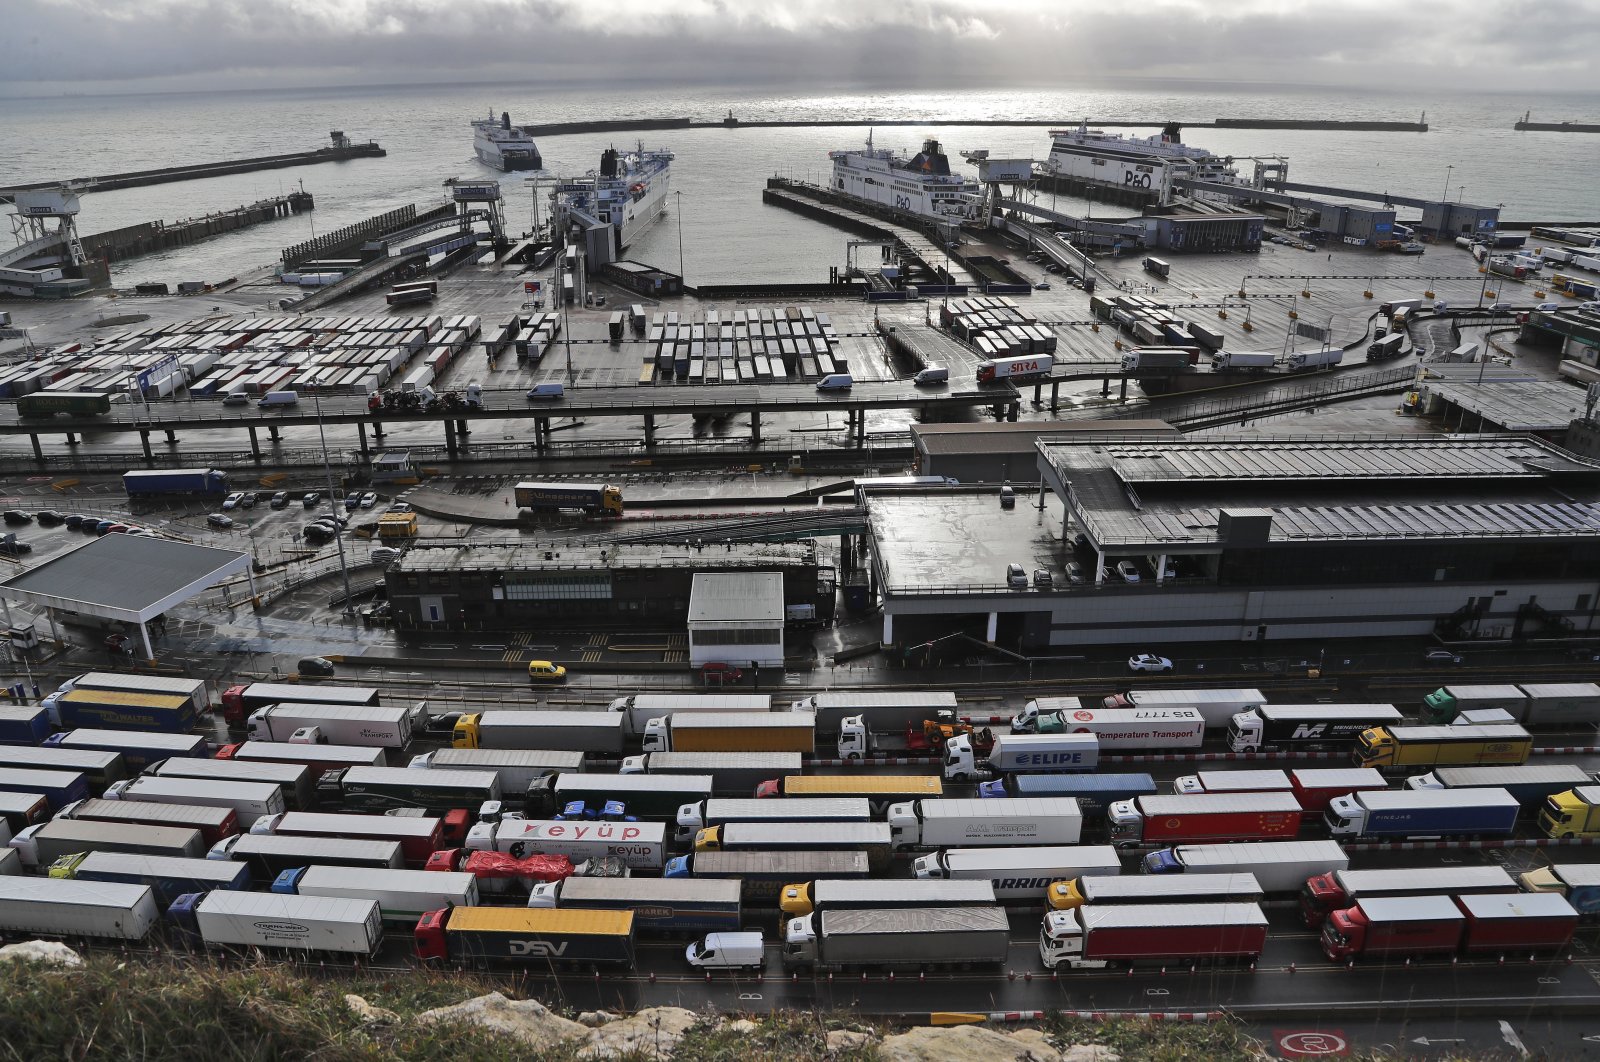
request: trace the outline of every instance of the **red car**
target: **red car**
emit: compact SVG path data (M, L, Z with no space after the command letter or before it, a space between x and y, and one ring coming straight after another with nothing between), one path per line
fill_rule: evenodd
M713 685L721 686L740 683L743 677L742 669L732 664L719 662L712 662L701 665L701 673L704 684L709 686Z

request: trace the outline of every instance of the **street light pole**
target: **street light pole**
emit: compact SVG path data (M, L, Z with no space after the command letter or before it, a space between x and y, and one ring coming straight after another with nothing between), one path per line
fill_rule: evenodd
M335 495L330 463L320 402L320 386L312 386L323 462L330 506L337 506L338 502ZM344 590L344 603L343 614L350 618L354 613L348 569L344 546L343 530L335 520L335 540Z
M1447 201L1451 175L1453 171L1453 164L1447 166L1447 171L1446 180L1444 186L1444 192L1440 201Z
M681 190L674 190L675 200L675 209L677 225L678 245L680 264L680 271L679 275L681 284L684 277L684 252L682 234Z

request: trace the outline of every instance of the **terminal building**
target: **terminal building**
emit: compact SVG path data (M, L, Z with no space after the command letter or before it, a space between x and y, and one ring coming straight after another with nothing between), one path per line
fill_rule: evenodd
M1025 653L1060 653L1092 645L1139 643L1159 648L1175 643L1435 635L1446 642L1511 642L1591 635L1600 628L1600 462L1586 461L1533 436L1384 436L1332 439L1241 437L1039 439L1035 448L1044 490L1006 510L993 493L950 492L872 496L867 520L873 588L883 608L883 643L905 647L960 633Z
M385 579L394 625L401 632L541 629L578 627L685 626L689 614L692 585L697 573L777 572L781 576L784 606L807 606L818 622L831 622L837 584L834 566L820 564L814 542L734 543L698 546L565 542L549 546L521 545L412 549L387 569Z

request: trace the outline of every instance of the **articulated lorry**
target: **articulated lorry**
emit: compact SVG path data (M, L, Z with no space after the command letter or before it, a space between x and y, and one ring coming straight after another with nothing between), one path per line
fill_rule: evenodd
M1324 816L1330 836L1352 840L1503 836L1513 833L1521 805L1510 793L1500 787L1462 790L1402 790L1366 791L1332 799Z
M224 720L231 725L242 725L251 714L258 709L278 704L301 703L352 706L370 706L379 704L379 691L375 688L294 684L286 683L253 683L233 686L224 691L222 698Z
M1083 817L1103 817L1112 803L1155 794L1158 788L1152 776L1145 773L1095 773L1091 774L1010 774L978 785L980 798L1047 798L1068 797L1076 799Z
M960 734L946 742L942 776L948 782L983 782L1003 774L1023 772L1045 772L1092 771L1098 763L1099 745L1097 737L1089 733L1063 733L1059 734L995 734L989 752L981 758L975 749L974 734Z
M630 868L660 870L665 863L666 827L660 822L559 821L506 818L494 823L479 823L469 830L466 844L469 849L501 852L517 857L533 854L562 855L576 862L593 858L614 857Z
M893 804L910 800L939 797L943 795L943 781L938 774L916 775L870 775L855 773L838 775L807 775L791 774L765 781L756 787L755 794L758 799L809 797L855 797L868 799L874 815L885 814Z
M570 910L632 911L638 935L666 935L739 930L742 918L741 882L710 878L570 877L563 880L533 885L527 907Z
M1013 733L1062 734L1094 734L1100 749L1114 751L1156 749L1168 750L1197 749L1203 742L1206 722L1197 708L1179 707L1092 708L1081 706L1078 698L1040 698L1033 701L1012 721Z
M753 798L714 798L681 804L676 814L674 839L679 843L690 843L701 830L734 822L783 822L840 823L873 821L871 805L866 799L858 797L824 797L820 798L796 798L776 801Z
M216 469L193 468L189 469L136 470L124 473L122 480L125 492L130 499L168 495L182 495L221 496L231 491L228 472Z
M1600 864L1555 864L1519 875L1519 882L1523 890L1530 893L1551 892L1564 896L1579 914L1585 917L1600 914Z
M352 767L325 773L318 780L319 801L324 804L334 804L353 811L384 811L403 808L418 808L441 815L455 809L478 808L486 802L502 800L498 773L491 771L420 771L407 768Z
M931 908L970 906L995 906L997 900L992 884L986 880L925 880L883 879L871 880L849 879L821 879L808 882L793 883L785 887L779 901L780 912L791 917L802 917L817 911L836 909Z
M1309 876L1298 891L1302 919L1309 928L1318 928L1331 911L1347 909L1363 899L1444 894L1455 895L1516 892L1517 884L1506 870L1495 865L1472 866L1463 865L1354 870L1345 868Z
M1289 772L1293 791L1302 808L1308 812L1323 812L1333 798L1363 791L1388 789L1387 781L1379 771L1369 768L1340 767L1295 769Z
M1192 708L1201 712L1207 727L1225 727L1235 714L1266 704L1268 700L1259 689L1153 689L1149 690L1133 690L1104 697L1099 706L1106 708Z
M413 769L440 770L489 770L499 774L502 792L507 795L523 794L536 784L552 776L583 772L586 756L582 751L553 751L522 749L463 749L449 748L436 750L413 757L407 765Z
M863 966L918 968L954 965L997 965L1005 961L1009 950L1009 924L1004 908L968 906L945 908L833 909L787 920L782 958L786 967L818 970L839 970Z
M1040 956L1047 970L1064 965L1073 969L1151 962L1168 963L1193 960L1254 962L1264 949L1269 923L1257 903L1185 903L1181 904L1109 905L1047 912L1040 931Z
M994 845L1076 845L1081 838L1083 819L1076 800L1070 797L1022 798L931 799L892 805L887 815L895 849L962 847Z
M1293 792L1292 781L1283 770L1262 769L1230 771L1216 770L1178 776L1173 783L1173 792L1179 794Z
M0 924L9 932L50 937L87 938L124 941L144 941L161 917L153 890L144 885L91 881L77 881L15 875L0 875Z
M1051 910L1073 910L1086 905L1193 903L1260 903L1265 893L1253 873L1196 873L1183 875L1154 877L1142 875L1078 878L1052 883L1047 893L1047 907Z
M760 694L673 694L639 693L613 699L606 710L624 714L628 736L642 737L650 720L668 718L680 713L713 714L739 713L744 714L773 712L772 696Z
M641 746L645 753L666 752L790 752L810 755L815 749L815 718L804 712L682 712L646 722Z
M196 717L209 711L209 701L205 681L174 677L127 674L116 672L90 672L76 676L61 683L54 694L46 697L43 702L46 707L53 707L53 696L76 690L98 690L184 697L188 699Z
M265 782L223 781L181 777L160 777L147 774L138 778L114 784L106 789L104 796L106 800L195 805L233 809L241 828L247 829L262 817L284 813L286 808L282 787Z
M662 876L669 879L690 877L732 879L740 883L744 903L772 905L789 883L814 878L868 878L870 871L867 853L857 850L809 850L748 851L700 851L668 860Z
M1157 795L1114 804L1107 815L1112 841L1119 845L1206 841L1239 841L1293 839L1301 824L1302 810L1292 793L1236 793L1232 794Z
M516 508L539 512L546 512L567 509L577 509L591 514L609 517L621 517L624 511L623 493L621 488L613 485L596 483L555 483L519 482L512 488Z
M1310 876L1341 870L1348 866L1348 857L1337 842L1329 840L1182 845L1146 853L1139 867L1144 874L1165 875L1226 872L1252 874L1265 892L1272 893L1297 893Z
M312 866L285 870L271 884L270 890L273 894L377 901L380 906L382 921L413 925L426 913L448 907L476 906L481 902L477 878L469 873L457 872L445 873L412 869L383 869L334 866Z
M1592 774L1573 764L1526 764L1509 766L1465 767L1441 767L1431 772L1411 776L1406 780L1405 788L1414 791L1501 788L1507 791L1523 806L1542 805L1549 797L1572 788L1593 784L1595 779Z
M123 852L97 851L63 857L50 866L48 873L50 878L142 885L150 888L164 909L181 895L223 889L239 891L251 886L250 870L242 864L227 863L201 858L175 857Z
M321 743L403 749L411 742L415 726L419 721L417 708L297 702L276 704L256 709L247 718L248 739L255 741L290 742L301 731L314 727L320 732Z
M63 728L70 729L86 727L176 733L188 732L195 724L197 717L194 699L184 695L87 688L82 688L55 695L51 712L52 722Z
M599 756L617 756L622 753L627 735L627 721L624 714L602 711L497 710L463 715L454 723L453 748L530 749L580 751Z
M1547 798L1538 818L1538 825L1547 836L1560 839L1600 837L1600 785L1582 785L1553 795Z
M421 959L473 964L494 961L533 965L542 970L553 964L568 965L576 964L632 967L635 959L635 917L631 910L563 910L490 907L455 907L426 913L415 926L416 955Z
M1352 759L1356 766L1407 772L1451 765L1523 764L1532 752L1532 737L1520 724L1460 726L1400 726L1378 727L1363 731L1358 737Z
M82 775L92 790L97 792L127 777L124 757L119 753L107 750L4 745L0 743L0 771L33 770Z
M1393 704L1264 704L1240 712L1231 717L1228 724L1228 745L1233 752L1294 751L1346 751L1363 732L1375 727L1389 727L1402 723L1402 713Z
M325 953L372 957L384 942L380 903L371 899L330 898L221 890L182 896L168 909L167 916L173 925L211 947L254 947L310 954Z
M652 774L577 772L550 775L526 791L524 814L536 818L552 818L562 814L573 802L580 802L590 809L602 808L610 801L620 802L630 817L674 822L683 804L710 799L714 791L714 778L709 774L687 774L665 773Z
M695 852L757 850L838 850L861 851L868 856L870 865L877 871L886 866L894 851L891 826L884 822L842 822L822 823L800 822L734 822L701 830L694 839Z
M405 864L421 867L432 854L446 844L445 823L441 817L414 816L366 815L293 811L263 818L250 827L249 833L259 836L301 837L385 841L399 843Z
M912 877L923 880L980 880L989 882L1000 900L1039 904L1052 883L1067 878L1121 874L1121 862L1114 848L1108 845L1083 846L1023 846L1004 848L948 849L916 857L912 864Z
M183 778L208 781L261 783L278 786L282 793L285 806L288 810L307 809L314 803L316 774L305 764L255 762L233 759L174 757L149 766L144 773L145 777L168 778Z
M927 721L953 723L957 721L957 700L954 693L934 691L897 691L893 692L831 692L815 694L791 703L792 710L814 713L816 736L824 741L837 739L844 719L861 715L871 733L903 732L909 728L919 728Z
M206 855L205 842L199 830L183 827L57 819L25 828L10 840L9 846L16 851L24 866L45 869L61 857L94 851L112 851L193 858Z
M749 796L759 787L775 778L800 774L805 760L799 752L658 752L624 758L619 769L622 775L691 776L710 779L712 796Z
M109 800L92 798L66 805L55 815L58 821L79 820L112 823L175 827L198 830L207 847L239 832L238 816L231 807L166 803L162 802Z

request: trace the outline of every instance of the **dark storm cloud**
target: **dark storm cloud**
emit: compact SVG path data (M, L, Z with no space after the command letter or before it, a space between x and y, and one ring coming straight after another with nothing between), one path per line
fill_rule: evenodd
M1337 5L1303 0L1233 0L1225 5L1194 0L994 0L978 5L912 0L886 5L847 0L70 0L6 0L7 62L0 65L0 91L131 88L215 88L429 81L622 79L675 82L936 87L947 84L1050 85L1107 76L1180 77L1295 84L1590 90L1600 87L1600 65L1588 60L1600 47L1600 0L1349 2Z

